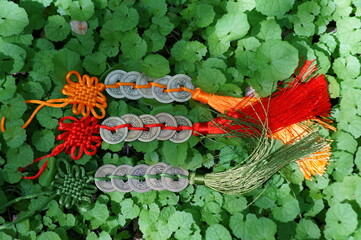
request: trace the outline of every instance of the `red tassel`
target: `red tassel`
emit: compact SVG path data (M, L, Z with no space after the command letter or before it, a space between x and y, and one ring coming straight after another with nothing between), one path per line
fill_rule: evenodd
M315 119L318 117L328 117L331 107L328 91L328 86L324 75L310 77L316 69L312 62L314 61L306 61L302 68L300 68L299 72L286 87L275 93L268 98L262 98L258 101L252 101L246 98L226 113L228 116L236 118L247 118L250 123L258 124L267 122L268 127L273 134L293 124L308 120ZM238 129L243 132L248 130L246 126L236 126L226 119L219 117L210 122L195 124L194 129L196 133L204 135L211 134L217 134L226 133L219 127L224 126L225 128Z

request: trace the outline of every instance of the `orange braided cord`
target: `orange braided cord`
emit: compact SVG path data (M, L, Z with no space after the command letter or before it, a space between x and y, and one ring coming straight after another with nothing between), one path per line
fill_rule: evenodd
M164 92L177 92L186 91L192 93L194 92L194 90L184 87L177 88L171 89L167 89L167 86L165 85L153 82L149 82L149 84L143 85L136 85L136 83L128 83L122 82L118 82L111 85L105 85L106 88L117 88L121 86L130 86L135 89L147 88L151 88L153 86L161 88L164 88Z
M75 115L81 114L84 116L88 116L92 115L99 119L104 118L106 113L105 110L107 106L106 98L101 92L107 87L103 84L98 82L98 79L95 77L90 77L87 75L80 76L80 74L76 71L71 71L66 75L67 85L66 83L61 91L63 94L68 96L68 98L55 99L51 99L46 101L36 100L27 100L26 103L34 103L39 105L32 114L22 127L22 128L26 128L30 123L38 112L45 106L58 107L58 108L67 106L68 104L72 104L72 110ZM74 82L69 78L74 74L78 78L78 82ZM100 115L95 109L93 108L98 108L100 111Z
M101 119L105 117L105 109L107 106L106 98L101 92L107 87L103 84L98 82L98 79L95 77L90 77L87 75L85 75L81 78L80 74L76 71L71 71L67 74L66 79L69 84L66 84L62 90L62 94L69 96L67 102L72 105L73 103L72 110L75 115L81 114L84 116L90 116L91 114L98 119ZM74 73L78 79L77 83L71 81L70 77ZM95 107L99 109L101 113L100 115L95 111Z
M311 176L318 174L320 175L324 174L325 171L331 156L331 148L329 144L325 144L325 146L320 150L305 158L298 160L297 162L305 178L309 180L312 180ZM294 124L283 129L273 134L273 138L281 140L284 143L291 143L307 135L312 131L308 126L313 124L310 121L305 124L301 123Z
M1 119L0 126L0 130L3 132L5 132L5 118L4 115Z

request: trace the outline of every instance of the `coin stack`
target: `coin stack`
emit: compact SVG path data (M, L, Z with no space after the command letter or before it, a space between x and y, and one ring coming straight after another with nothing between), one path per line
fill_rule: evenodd
M100 128L100 135L104 141L110 144L117 144L123 141L129 142L131 141L138 140L144 142L150 142L154 140L169 140L175 143L179 143L184 142L189 139L192 134L192 122L187 118L183 116L173 116L168 113L159 113L155 116L148 114L146 114L139 116L132 114L126 114L121 117L109 117L104 120L101 125L110 127L114 127L122 125L130 124L132 127L122 127L113 132L107 129ZM159 124L162 126L151 127L147 128L147 125L151 125L154 124ZM179 131L175 130L179 127L187 127L190 129L183 129L179 128ZM131 129L146 129L148 130L131 130Z
M178 91L170 92L164 90L167 89L177 89L184 87L191 90L195 90L195 86L191 83L191 79L189 76L182 74L178 74L174 76L166 76L162 78L156 79L152 79L144 74L135 71L127 72L120 70L116 70L109 73L106 77L104 81L105 85L116 85L116 83L122 83L125 85L120 85L119 88L106 88L107 93L111 96L115 98L127 98L132 100L136 100L142 98L155 99L162 103L170 103L174 101L179 102L185 102L189 100L192 96L191 92L183 91Z
M133 167L129 165L124 165L116 166L112 164L107 164L100 167L96 172L94 177L97 188L104 192L112 192L116 191L123 192L128 192L135 191L140 193L144 193L153 190L161 191L166 190L173 192L179 192L185 189L188 185L188 180L189 172L182 168L169 165L162 162L150 166L145 164L140 164Z

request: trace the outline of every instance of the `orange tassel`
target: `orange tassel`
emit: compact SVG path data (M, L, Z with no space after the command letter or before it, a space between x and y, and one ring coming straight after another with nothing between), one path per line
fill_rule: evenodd
M305 158L298 160L297 162L306 180L312 180L312 176L317 174L322 176L326 170L327 165L329 165L329 161L331 156L331 146L327 143L320 151L316 152L309 156ZM310 128L314 123L309 121L304 124L300 123L294 124L283 129L273 134L273 138L281 140L283 143L287 144L292 143L311 133L312 130Z
M196 88L192 93L192 98L195 100L208 105L222 114L231 109L237 106L241 108L247 106L249 103L257 101L257 98L251 97L244 97L240 98L228 96L221 96L205 92L199 88Z

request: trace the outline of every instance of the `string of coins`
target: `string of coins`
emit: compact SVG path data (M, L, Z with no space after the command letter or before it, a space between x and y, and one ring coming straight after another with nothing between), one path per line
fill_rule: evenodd
M258 137L258 145L247 158L242 161L231 168L222 172L214 172L203 174L195 172L190 172L180 167L175 167L162 162L153 165L141 164L135 166L125 165L116 166L112 164L107 164L99 167L94 176L95 185L100 190L104 192L112 192L116 191L123 192L128 192L135 191L140 193L144 193L153 190L161 191L166 190L174 192L179 192L185 189L189 184L204 185L216 191L228 194L243 194L251 191L259 187L267 181L271 176L290 163L299 159L304 158L315 152L323 148L325 141L317 132L313 132L308 135L295 142L281 146L276 151L272 151L275 140L268 138L265 133Z
M268 126L272 130L272 134L277 134L284 143L288 142L290 137L295 135L293 130L299 128L297 124L306 120L312 120L324 125L330 110L329 96L327 90L327 82L324 75L314 74L317 69L312 61L306 61L303 66L297 69L294 75L286 86L273 94L270 98L258 98L251 96L244 98L221 96L207 93L198 88L194 89L189 77L183 74L179 74L172 77L168 76L152 81L146 75L135 72L127 73L121 70L117 70L108 75L107 84L99 83L98 78L85 75L81 76L77 71L70 71L66 77L67 84L63 87L62 92L68 98L52 99L46 101L30 100L25 102L40 104L22 127L26 128L39 110L44 106L61 107L71 104L74 115L81 114L86 117L91 115L98 119L105 118L107 103L102 91L118 91L126 96L141 96L143 92L151 93L148 97L165 96L167 100L185 101L191 98L209 105L221 113L226 112L233 122L242 117L259 120L264 123L267 118ZM84 133L82 139L78 139L77 135L70 137L65 132L58 140L68 140L46 157L53 156L59 153L64 149L72 154L73 159L78 159L83 153L83 149L87 155L94 155L99 144L98 137L94 136L90 139L96 141L92 145ZM193 132L203 135L224 133L223 122L229 128L230 119L217 118L217 120L203 123L197 123L193 125ZM1 130L4 131L4 117L0 123ZM78 78L78 83L71 80L72 74ZM95 133L96 123L92 120L94 124L91 130ZM327 164L327 158L321 158L322 162ZM80 150L76 155L76 146L80 146ZM247 126L241 126L241 129L247 129ZM158 90L160 94L152 94ZM44 170L44 164L39 173ZM310 172L323 172L314 170ZM240 124L235 124L239 129ZM297 131L296 135L302 136ZM73 143L78 144L73 148ZM157 128L153 126L152 130Z
M169 165L162 162L150 166L145 164L140 164L133 167L129 165L123 165L117 166L110 164L103 165L97 170L94 176L95 183L98 189L104 192L114 192L112 191L126 192L135 191L140 193L144 193L153 190L161 191L166 190L174 192L180 192L188 186L188 178L189 174L188 171L182 168Z
M146 114L139 116L132 114L126 114L120 117L108 117L101 123L100 130L100 135L104 141L110 144L117 144L123 141L128 142L138 140L144 142L149 142L155 140L169 140L175 143L181 143L186 141L189 139L193 132L192 122L187 117L181 116L172 116L171 114L162 112L155 115Z
M191 82L191 78L184 74L178 74L174 76L170 76L168 75L157 79L153 79L146 75L135 71L127 72L120 70L116 70L109 73L105 78L104 83L107 87L106 92L111 96L118 99L125 98L136 100L142 98L155 99L162 103L170 103L174 101L179 102L185 102L191 99L193 90L196 88Z

